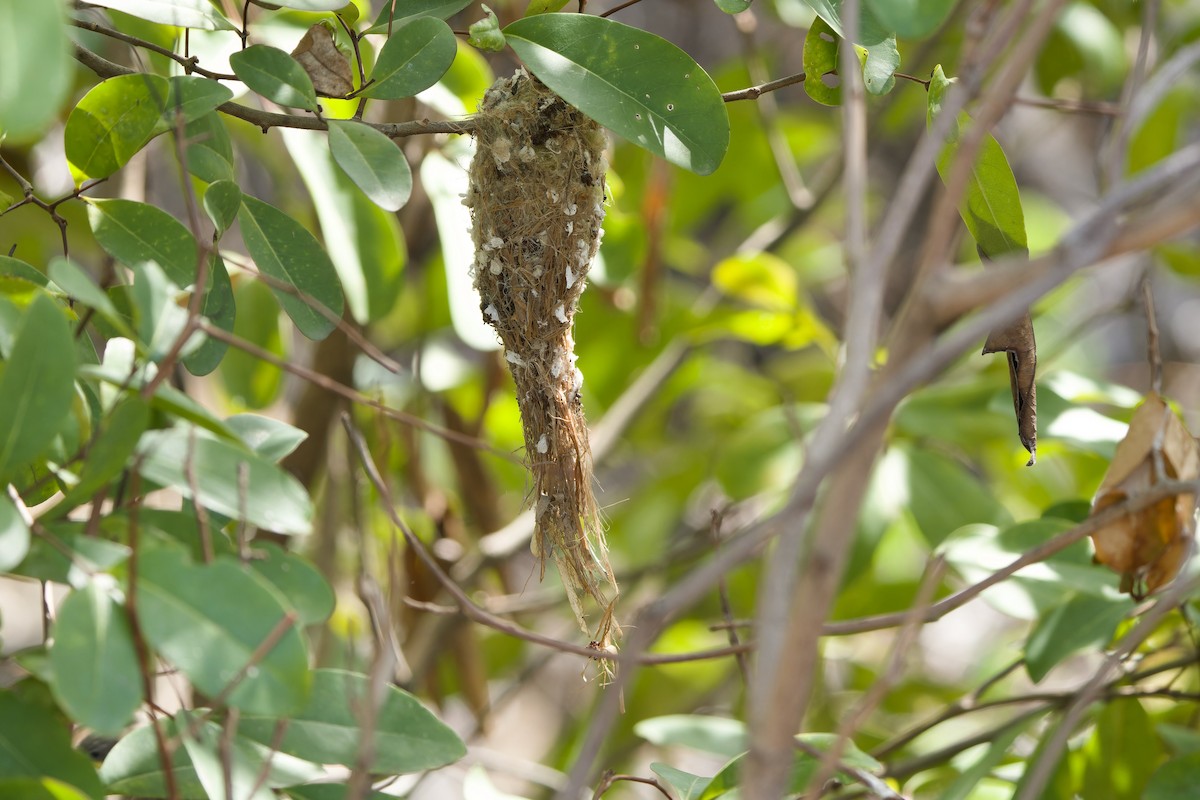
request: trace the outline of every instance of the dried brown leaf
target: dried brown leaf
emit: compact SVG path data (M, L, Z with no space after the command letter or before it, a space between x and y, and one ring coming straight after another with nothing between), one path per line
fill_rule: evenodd
M301 65L309 76L318 95L333 98L343 98L353 90L353 81L349 60L336 46L332 31L324 24L318 23L311 26L291 54Z
M1018 427L1019 438L1030 454L1027 466L1033 465L1036 461L1037 422L1036 417L1036 373L1037 357L1035 335L1030 315L1026 313L1023 317L1010 325L991 331L982 349L984 354L1003 352L1007 353L1010 376L1010 385Z
M1189 554L1193 529L1194 496L1189 493L1167 497L1139 511L1124 514L1092 535L1097 561L1122 574L1121 588L1138 598L1154 592L1173 579ZM1143 493L1164 480L1193 480L1200 476L1200 454L1195 441L1180 420L1157 394L1151 393L1135 413L1126 436L1119 445L1093 504L1093 514Z

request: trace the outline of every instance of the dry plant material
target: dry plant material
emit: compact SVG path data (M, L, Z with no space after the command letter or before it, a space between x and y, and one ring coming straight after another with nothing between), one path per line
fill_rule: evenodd
M311 26L291 54L301 65L312 81L318 95L333 98L343 98L353 90L352 74L349 60L336 46L332 30L323 23L318 23Z
M1097 561L1122 574L1121 590L1139 599L1154 592L1172 580L1189 556L1192 541L1195 497L1191 493L1167 497L1142 510L1124 514L1092 535ZM1151 393L1135 413L1126 436L1119 444L1093 504L1092 515L1144 492L1164 480L1195 480L1200 474L1200 457L1195 440L1159 395Z
M498 80L487 93L475 118L477 151L470 169L470 187L463 204L471 208L476 258L473 269L484 318L499 334L514 381L523 425L527 463L532 474L536 524L532 545L544 576L546 559L552 559L560 571L571 607L586 634L584 601L589 596L603 612L595 642L605 648L620 629L611 616L617 593L595 497L588 432L580 395L583 379L574 355L573 324L577 304L602 234L606 138L600 127L521 69L512 77ZM604 583L613 588L613 598L605 596Z
M1010 377L1010 385L1018 427L1019 439L1030 454L1026 467L1036 463L1036 442L1037 434L1036 411L1036 385L1035 381L1037 358L1034 332L1031 316L1027 313L1013 324L991 331L981 351L985 354L1003 352L1007 354Z

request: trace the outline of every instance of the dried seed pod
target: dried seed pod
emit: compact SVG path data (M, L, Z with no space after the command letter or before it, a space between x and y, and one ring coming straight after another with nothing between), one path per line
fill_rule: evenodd
M586 633L583 600L589 595L603 611L599 641L618 631L611 612L615 598L606 598L601 584L615 585L593 490L590 445L580 394L583 377L575 362L573 334L574 314L602 234L606 138L600 127L521 69L512 77L498 80L486 94L475 120L476 153L470 169L470 187L464 203L472 209L475 247L474 280L481 297L481 311L500 336L514 381L522 419L528 465L534 478L536 527L532 547L544 571L546 558L553 558L559 569L573 610Z

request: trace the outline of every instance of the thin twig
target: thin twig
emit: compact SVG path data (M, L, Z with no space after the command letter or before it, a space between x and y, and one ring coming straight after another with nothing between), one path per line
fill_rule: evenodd
M600 782L592 796L592 800L599 800L615 783L623 781L644 784L654 787L658 792L669 800L673 800L671 793L655 779L623 774L618 774L611 770L607 770L602 776Z
M1163 367L1160 346L1160 341L1151 281L1151 272L1148 268L1141 281L1141 285L1147 328L1147 353L1150 376L1151 389L1159 395L1162 391L1162 371Z
M804 72L794 74L780 78L758 85L739 90L722 93L722 99L726 102L731 102L756 99L766 93L803 82L806 77Z

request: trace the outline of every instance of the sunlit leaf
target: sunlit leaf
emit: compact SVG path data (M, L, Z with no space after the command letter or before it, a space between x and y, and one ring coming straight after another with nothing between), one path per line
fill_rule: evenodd
M404 20L419 17L427 16L439 19L447 19L470 5L472 0L385 0L380 14L367 33L386 33L390 22L393 33L397 30L397 25Z
M849 38L856 44L862 46L867 52L863 73L865 87L870 94L881 95L889 92L895 84L894 72L899 67L900 59L896 44L894 31L889 30L872 12L870 4L860 5L859 34L855 37L847 37L842 20L842 0L803 0L843 39Z
M1025 665L1030 677L1035 683L1041 681L1049 671L1069 656L1085 648L1102 646L1110 640L1118 624L1131 611L1132 605L1127 599L1093 594L1069 593L1063 602L1041 617L1029 635L1025 648Z
M456 40L448 25L437 17L423 16L413 18L396 28L383 47L368 78L369 84L362 95L382 99L400 99L412 96L434 84L449 68L457 52Z
M315 111L317 107L316 92L311 80L300 64L288 53L267 45L253 45L230 56L230 64L235 74L254 91L266 98L281 105Z
M108 177L122 167L156 135L164 130L162 122L170 89L167 79L147 73L111 77L93 87L79 102L68 117L64 133L64 145L69 164L78 181Z
M358 122L346 121L330 121L329 146L335 160L345 173L374 202L386 211L398 211L407 201L412 189L412 174L404 154L388 137L371 127Z
M207 30L234 30L234 26L221 15L217 13L213 5L205 0L96 0L91 4L114 9L153 22L169 25Z

